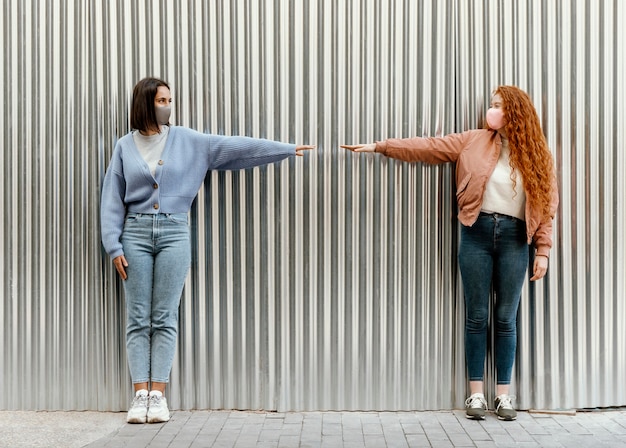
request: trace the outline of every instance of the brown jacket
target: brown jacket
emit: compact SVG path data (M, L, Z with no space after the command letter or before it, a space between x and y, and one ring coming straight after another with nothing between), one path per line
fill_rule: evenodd
M456 174L457 200L459 208L458 218L463 225L472 227L479 215L487 182L491 176L498 160L501 148L501 137L495 130L471 130L457 134L452 134L439 138L424 138L390 139L377 143L376 151L388 157L410 162L422 162L433 164L456 162ZM558 191L555 179L554 191L550 216L543 216L541 210L531 207L528 200L526 204L525 219L529 245L534 242L537 255L549 256L549 252L552 245L552 223L558 204Z

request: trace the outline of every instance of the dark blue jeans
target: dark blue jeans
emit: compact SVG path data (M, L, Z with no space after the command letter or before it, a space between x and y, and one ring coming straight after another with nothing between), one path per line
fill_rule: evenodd
M467 368L470 381L482 381L484 377L484 368L488 330L490 297L492 287L495 294L493 324L495 328L495 357L497 373L497 384L510 384L511 373L516 351L517 333L517 316L522 287L525 280L529 254L525 223L519 219L504 215L482 213L472 227L462 226L459 254L459 263L464 289L466 309L465 332L465 345Z

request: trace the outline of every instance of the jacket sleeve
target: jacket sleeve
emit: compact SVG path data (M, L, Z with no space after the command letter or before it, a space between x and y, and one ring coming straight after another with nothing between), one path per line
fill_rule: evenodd
M122 233L126 211L126 206L124 202L125 194L126 184L123 172L123 166L120 154L120 148L118 144L115 150L104 179L101 198L101 236L104 249L112 259L124 254L123 249L120 239Z
M536 255L541 255L549 257L551 246L552 248L553 236L553 222L559 203L559 198L558 185L556 181L556 176L553 177L552 200L550 206L550 216L544 216L537 229L533 237L534 244L536 249Z
M418 137L403 139L390 139L376 143L376 151L388 157L409 162L422 162L432 164L438 164L457 161L460 154L466 146L467 133L458 133L436 138L430 137Z
M295 145L278 142L270 140L236 136L226 136L210 135L209 162L209 169L214 170L236 170L250 168L280 161L290 156L295 155Z

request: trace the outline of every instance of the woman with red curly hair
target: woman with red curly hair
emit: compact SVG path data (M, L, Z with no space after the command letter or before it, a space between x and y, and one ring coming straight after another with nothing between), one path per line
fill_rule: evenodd
M439 163L456 162L456 181L461 237L458 257L464 289L466 309L465 330L465 347L471 397L466 400L466 418L482 420L488 407L483 391L484 368L488 325L490 293L493 287L496 297L494 312L497 388L494 408L499 419L512 420L517 418L509 388L517 341L517 314L529 259L529 244L535 246L531 281L540 280L547 272L549 252L552 245L552 224L558 203L558 193L553 159L542 131L537 113L528 95L515 86L500 86L493 92L490 109L486 113L487 128L435 138L390 139L376 143L341 146L355 152L378 152L388 157L411 162Z

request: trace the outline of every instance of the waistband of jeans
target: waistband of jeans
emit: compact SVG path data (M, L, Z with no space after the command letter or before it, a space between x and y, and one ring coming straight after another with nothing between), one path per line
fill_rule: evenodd
M139 213L129 212L126 214L126 218L143 218L141 217L155 218L157 219L165 217L166 218L170 217L179 218L186 218L188 215L188 213Z
M480 211L479 216L480 217L490 217L503 219L516 220L514 221L524 222L524 221L518 218L513 216L500 213Z

